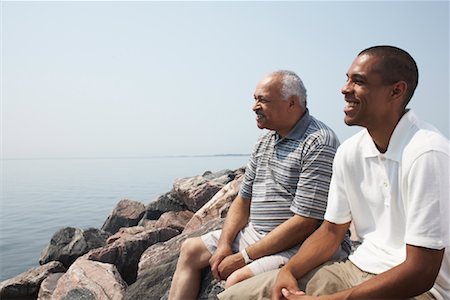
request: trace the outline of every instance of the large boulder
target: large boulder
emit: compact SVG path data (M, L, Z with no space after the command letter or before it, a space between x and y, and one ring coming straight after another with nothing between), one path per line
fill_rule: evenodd
M136 226L142 218L145 212L145 205L141 202L124 199L120 201L116 206L103 225L101 229L108 232L112 234L116 233L120 228L125 227L129 227Z
M65 273L53 273L43 280L40 287L37 300L51 300L58 281Z
M56 232L51 239L50 242L41 253L39 262L41 265L51 261L59 261L67 268L79 257L91 250L105 245L107 239L110 235L109 233L93 228L85 230L71 227L66 227Z
M171 193L174 198L178 199L190 210L195 212L203 206L207 202L221 189L229 182L234 179L236 175L234 171L228 170L223 170L215 173L208 171L203 174L204 175L180 179L174 183Z
M138 225L144 225L147 220L158 220L162 214L172 211L174 212L183 211L188 208L181 202L178 199L174 198L171 191L160 196L155 200L150 203L146 206L144 215Z
M223 218L225 217L229 207L237 195L241 184L243 179L242 173L238 173L233 181L230 182L218 192L215 194L213 198L200 208L194 215L186 225L183 233L187 233L195 231L201 228L203 225L212 220L220 217Z
M34 268L22 273L15 277L0 283L0 299L21 299L19 300L35 299L37 298L39 289L41 284L43 280L51 274L56 273L65 272L66 269L61 262L53 261L38 267Z
M133 283L136 279L139 260L143 252L151 245L161 242L166 241L179 234L179 231L172 228L161 228L159 229L154 229L144 230L134 235L125 235L104 247L92 250L84 256L88 259L113 264L115 265L125 281L129 284Z
M181 233L184 229L186 225L190 220L193 217L194 213L190 211L182 211L180 212L167 212L162 215L161 216L154 225L157 228L162 228L167 227L172 228L177 230Z
M179 254L181 243L190 237L199 236L207 232L221 228L223 224L223 219L217 218L207 223L197 231L179 235L166 242L156 244L148 248L143 254L139 263L139 267L138 276L136 282L129 286L125 294L125 299L135 300L144 299L160 299L167 296L175 269ZM204 297L212 293L216 293L222 290L214 287L216 283L211 284L211 277L202 284L201 299L208 299L208 296Z
M67 300L74 299L87 299L92 300L115 299L119 300L123 299L123 295L127 285L122 278L114 265L89 260L81 258L76 261L62 277L58 281L52 296L53 299L63 299Z

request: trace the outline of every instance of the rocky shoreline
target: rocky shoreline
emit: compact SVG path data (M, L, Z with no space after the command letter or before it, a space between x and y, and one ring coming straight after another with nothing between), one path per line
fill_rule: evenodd
M214 173L207 171L202 175L176 180L171 191L160 196L146 205L140 202L124 199L117 204L100 229L93 228L85 229L69 227L63 228L55 233L46 248L42 251L39 262L39 266L0 283L0 300L17 299L37 299L41 300L56 299L60 300L93 299L167 299L171 281L175 268L181 244L186 238L200 235L211 230L220 228L232 201L238 193L240 184L243 178L244 167L233 171L225 170ZM222 283L213 280L210 270L205 270L199 299L217 299L216 294L223 290Z

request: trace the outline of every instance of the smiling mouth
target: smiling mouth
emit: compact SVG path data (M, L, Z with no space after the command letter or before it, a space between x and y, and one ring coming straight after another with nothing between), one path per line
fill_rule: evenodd
M347 101L345 107L345 109L351 109L355 108L359 106L359 103L357 102L351 101Z

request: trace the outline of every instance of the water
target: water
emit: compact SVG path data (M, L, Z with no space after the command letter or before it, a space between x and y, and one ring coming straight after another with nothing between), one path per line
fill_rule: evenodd
M50 240L51 236L59 229L68 226L83 228L95 227L100 228L110 212L121 199L137 200L146 204L152 201L159 195L169 191L175 179L198 175L208 170L217 171L224 169L235 169L245 165L249 156L217 156L193 157L155 158L103 159L41 159L19 160L2 160L0 222L0 282L38 265L40 253Z

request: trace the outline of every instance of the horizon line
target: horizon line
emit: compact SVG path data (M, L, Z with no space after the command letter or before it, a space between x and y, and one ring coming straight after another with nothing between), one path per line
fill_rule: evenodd
M0 158L0 160L4 161L11 160L69 160L74 159L72 160L80 159L78 160L87 159L144 159L167 158L188 158L211 157L219 157L242 156L248 156L251 154L234 153L224 154L205 154L183 155L162 155L140 156L120 156L102 157L98 156L84 157L20 157Z

